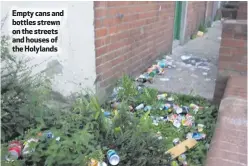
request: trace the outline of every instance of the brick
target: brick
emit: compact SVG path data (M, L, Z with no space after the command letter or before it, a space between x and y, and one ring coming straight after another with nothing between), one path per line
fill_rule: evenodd
M224 159L218 158L216 158L212 157L214 158L209 158L207 161L207 162L206 166L222 166L220 165L225 166L245 166L244 164L233 161L231 161L227 159L223 158Z
M219 61L223 62L224 61L231 61L231 62L235 61L239 63L242 62L243 58L243 56L237 56L239 55L233 56L226 56L226 54L220 54L219 57Z
M116 17L118 13L119 14L123 14L124 16L128 14L128 8L127 7L117 6L119 7L112 8L108 8L107 12L107 16L110 17Z
M96 57L100 56L108 52L108 46L102 46L104 47L97 48L96 51Z
M111 18L107 18L103 19L103 26L110 27L110 26L114 26L119 24L123 21L121 20L113 17Z
M114 34L118 32L118 27L117 26L113 26L109 28L109 33L110 35Z
M95 19L94 22L95 27L99 28L103 27L103 24L102 19Z
M105 7L106 6L106 2L104 1L95 1L94 4L95 9L96 8Z
M107 71L111 68L112 68L112 64L109 62L102 64L96 67L96 73L98 74L103 73Z
M232 31L225 31L227 32L223 31L222 34L222 39L228 39L226 38L233 39L234 37L234 35Z
M96 60L96 67L102 64L102 57L97 57Z
M109 46L108 44L108 49L111 50L112 50L112 51L125 46L127 45L127 39L125 39L120 41L119 42L113 43L112 42Z
M114 59L111 61L112 65L113 66L114 66L121 63L125 60L125 56L119 56L115 59Z
M114 72L111 67L108 71L104 72L103 72L102 76L103 74L103 78L107 79L113 76L114 74Z
M236 33L235 35L234 33L234 39L247 40L247 34L240 34Z
M221 45L225 47L245 47L246 46L246 42L243 40L229 39L223 39Z
M246 164L247 156L246 154L239 154L226 151L222 150L218 150L214 148L211 150L215 150L216 151L212 157L211 155L208 157L219 158L223 159L227 159L231 162L235 163L235 162L237 163Z
M242 72L240 71L247 71L247 66L248 65L244 64L237 62L235 62L231 61L233 62L228 61L230 62L226 61L219 61L219 69L225 69L238 71Z
M108 40L110 40L106 37L107 38L103 38L97 39L95 41L95 47L98 48L100 47L108 44Z
M104 64L105 63L111 61L114 57L115 59L115 52L110 52L112 53L107 53L107 54L102 56L102 60Z
M107 16L106 15L106 10L104 7L103 9L101 8L99 9L95 9L95 18L99 18Z
M107 35L107 28L102 28L100 29L96 29L95 32L96 38L102 37Z
M108 1L107 4L108 7L123 6L128 5L128 2L126 1Z
M245 47L243 48L232 48L232 50L231 51L233 56L247 56L247 48Z

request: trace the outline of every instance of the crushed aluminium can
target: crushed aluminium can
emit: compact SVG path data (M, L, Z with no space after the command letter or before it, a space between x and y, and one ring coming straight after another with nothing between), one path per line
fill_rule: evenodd
M5 157L6 160L9 161L13 161L18 159L21 155L23 146L21 142L19 141L13 141L11 142L10 143L8 149L8 153Z
M138 105L135 109L135 110L139 110L144 108L144 104L142 104Z
M153 108L151 106L147 105L144 109L144 111L149 111Z
M43 136L47 139L52 139L54 136L52 132L50 131L45 131L43 134Z
M179 144L180 143L180 139L179 138L175 138L174 140L173 138L173 145L175 146Z
M183 106L182 109L182 113L187 114L189 111L189 107L185 106Z
M186 137L189 139L190 138L192 138L198 141L206 138L206 134L202 133L195 132L193 133L188 133Z
M186 159L187 159L185 154L181 154L178 158L179 163L183 166L187 166L188 165Z
M108 160L111 165L116 165L120 162L120 158L116 152L115 150L111 149L112 150L108 150L107 155Z

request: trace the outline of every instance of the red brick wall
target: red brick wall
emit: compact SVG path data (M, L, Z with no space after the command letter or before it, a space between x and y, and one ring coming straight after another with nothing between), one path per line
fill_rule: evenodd
M218 74L217 78L215 90L215 100L219 101L222 97L224 88L225 88L225 83L228 77L232 75L246 75L247 73L247 25L246 21L236 20L226 20L223 25L222 34L222 39L219 54Z
M188 2L187 19L187 24L185 36L186 40L188 40L192 34L193 34L197 32L200 24L202 21L204 24L205 19L206 3L206 1L190 1Z
M122 73L133 74L144 71L151 63L155 59L162 53L170 52L172 48L173 34L174 11L175 3L173 2L137 1L109 1L107 2L101 1L94 2L95 18L95 37L96 59L96 72L98 77L97 82L99 88L106 88L112 81L121 76Z
M247 20L247 2L243 1L245 2L239 2L239 7L237 15L237 19L242 20Z

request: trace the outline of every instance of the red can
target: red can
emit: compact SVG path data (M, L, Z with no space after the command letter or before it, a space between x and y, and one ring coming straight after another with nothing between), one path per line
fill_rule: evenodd
M23 147L22 143L19 141L12 141L9 145L8 151L8 155L6 156L6 160L10 161L11 160L16 160L21 156L21 152Z

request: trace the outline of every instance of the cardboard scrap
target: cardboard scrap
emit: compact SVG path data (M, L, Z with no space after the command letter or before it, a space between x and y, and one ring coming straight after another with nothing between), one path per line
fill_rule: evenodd
M190 149L196 145L197 143L198 142L194 139L190 138L191 139L188 139L184 141L172 148L167 151L166 153L170 153L172 157L172 159L173 159L179 156L188 150L187 149L187 148Z

